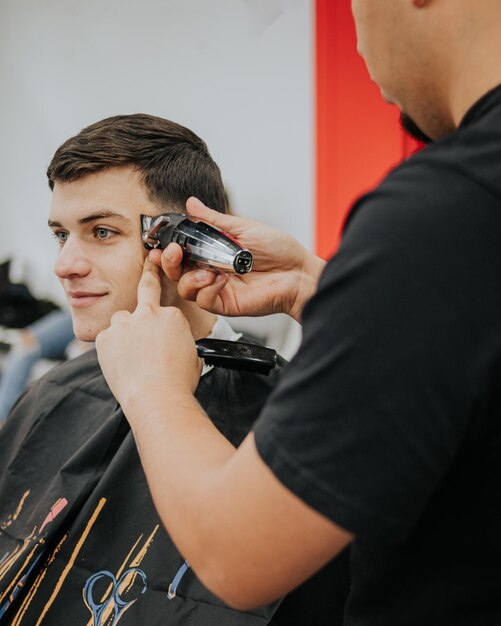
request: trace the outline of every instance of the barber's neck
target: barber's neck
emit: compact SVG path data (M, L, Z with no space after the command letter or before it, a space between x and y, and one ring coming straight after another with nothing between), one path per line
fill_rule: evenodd
M407 74L411 89L403 93L402 107L426 134L435 139L446 136L458 128L469 109L488 92L501 83L501 4L497 2L472 2L468 0L428 0L419 3L419 11L413 13L415 30L412 38L411 55L414 74Z
M484 72L477 77L472 79L470 83L464 80L458 82L451 98L452 103L451 108L453 118L456 127L458 127L469 109L488 92L501 84L501 72L496 73L492 72ZM501 60L501 56L496 57Z
M464 116L473 105L489 91L501 84L501 18L501 9L497 8L491 16L491 23L485 15L479 16L479 24L472 23L469 30L465 27L464 37L458 37L456 51L450 68L449 79L449 94L450 111L456 127L460 124Z

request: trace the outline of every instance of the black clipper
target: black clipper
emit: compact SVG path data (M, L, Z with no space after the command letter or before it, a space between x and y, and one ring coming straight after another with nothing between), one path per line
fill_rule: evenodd
M223 231L203 221L185 214L173 213L165 213L155 216L141 215L141 231L143 244L148 249L158 248L163 249L171 242L179 244L183 250L185 260L193 265L228 272L243 274L250 272L253 265L253 257L250 251L245 248L235 239Z
M276 350L262 346L236 341L222 340L206 338L195 341L199 358L204 358L205 364L230 369L235 369L254 372L267 375L276 366L277 360Z

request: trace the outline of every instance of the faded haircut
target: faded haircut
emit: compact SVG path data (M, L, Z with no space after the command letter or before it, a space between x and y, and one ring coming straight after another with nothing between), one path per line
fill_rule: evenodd
M134 114L110 117L88 126L62 144L55 153L47 170L48 183L52 191L56 182L62 183L75 181L87 175L115 167L133 166L140 174L144 185L152 201L160 203L158 208L184 211L186 200L191 196L195 196L208 206L220 212L226 212L227 206L226 196L219 168L212 158L204 141L189 129L169 120L145 114Z

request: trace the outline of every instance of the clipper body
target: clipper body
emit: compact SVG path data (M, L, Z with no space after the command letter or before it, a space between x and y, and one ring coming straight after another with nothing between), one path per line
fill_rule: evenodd
M244 274L251 271L253 264L253 258L251 252L242 246L239 242L223 231L203 221L184 214L174 213L165 213L155 216L141 215L141 229L143 244L148 249L157 248L164 249L170 242L178 243L182 248L186 261L197 266L216 269L222 271Z

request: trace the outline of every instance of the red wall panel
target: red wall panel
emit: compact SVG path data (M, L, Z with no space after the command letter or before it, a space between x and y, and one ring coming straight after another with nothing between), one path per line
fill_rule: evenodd
M382 100L379 90L371 81L363 61L357 52L355 31L349 0L316 0L316 244L316 252L325 258L335 250L346 214L356 197L373 187L386 172L417 146L413 141L404 137L399 125L399 111Z

